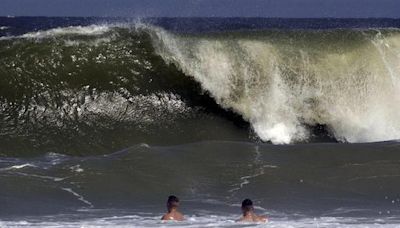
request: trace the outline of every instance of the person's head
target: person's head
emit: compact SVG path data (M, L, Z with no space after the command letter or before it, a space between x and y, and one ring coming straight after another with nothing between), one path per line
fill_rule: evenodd
M179 198L173 195L172 195L168 197L167 204L167 208L169 211L173 209L177 209L179 206Z
M253 206L253 202L249 199L246 199L242 201L242 205L241 208L243 213L245 214L250 212L254 210Z

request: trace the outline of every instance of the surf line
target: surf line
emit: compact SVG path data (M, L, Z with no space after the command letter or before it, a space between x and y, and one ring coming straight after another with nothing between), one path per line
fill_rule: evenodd
M70 193L74 196L80 201L87 205L91 208L93 208L94 207L92 203L87 200L81 195L74 191L70 188L60 188L63 190Z

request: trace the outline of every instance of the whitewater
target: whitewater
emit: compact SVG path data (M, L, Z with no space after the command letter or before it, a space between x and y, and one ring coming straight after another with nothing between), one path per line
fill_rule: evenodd
M396 140L400 135L399 93L400 57L400 35L398 30L378 31L294 31L283 32L277 31L249 33L220 34L205 36L182 36L169 33L161 29L156 29L153 34L156 51L169 63L175 64L186 74L193 77L216 99L217 103L240 114L251 123L256 133L263 140L278 144L307 140L309 134L306 127L318 124L327 126L338 141L346 142L370 142Z

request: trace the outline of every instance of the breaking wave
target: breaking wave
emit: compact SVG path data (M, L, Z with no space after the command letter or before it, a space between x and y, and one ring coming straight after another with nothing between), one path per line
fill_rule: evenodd
M215 112L215 107L208 97L212 97L221 109L233 111L247 120L260 139L277 144L285 144L308 140L311 136L310 127L325 126L330 135L340 142L370 142L400 139L400 31L396 29L352 30L271 30L247 32L227 32L192 34L174 33L155 26L137 23L133 25L99 25L67 27L29 33L14 37L2 37L0 41L0 92L2 112L2 135L12 136L27 134L35 124L61 126L65 121L82 120L96 129L96 121L107 118L123 124L130 122L129 128L146 128L145 122L150 121L163 128L166 121L173 123L198 117L199 110L204 113Z
M157 52L168 63L173 63L186 74L191 76L203 86L222 107L231 109L238 113L251 123L255 131L262 140L280 144L307 140L309 133L306 126L325 125L337 140L349 142L370 142L400 139L400 83L400 31L396 30L369 31L365 30L299 31L271 31L248 33L231 33L200 35L186 35L172 34L160 29L155 29L152 35Z

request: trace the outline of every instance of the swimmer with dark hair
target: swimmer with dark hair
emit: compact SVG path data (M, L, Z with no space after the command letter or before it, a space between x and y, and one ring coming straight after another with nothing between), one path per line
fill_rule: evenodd
M178 209L180 205L178 197L172 195L168 197L167 204L167 210L168 212L160 219L163 220L167 220L182 221L184 220L184 216L178 210Z
M265 216L259 216L254 213L254 210L253 203L250 199L247 199L243 200L241 208L242 210L243 215L242 216L239 220L238 222L251 222L264 223L268 222L268 218Z

